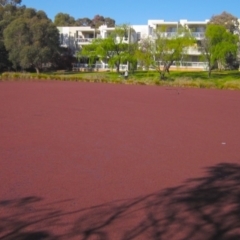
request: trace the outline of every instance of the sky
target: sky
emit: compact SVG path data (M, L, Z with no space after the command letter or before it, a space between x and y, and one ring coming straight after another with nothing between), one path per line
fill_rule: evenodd
M203 21L223 12L226 11L239 18L240 18L240 0L199 0L201 1L193 0L22 0L22 5L26 5L26 7L33 8L37 10L42 10L47 14L50 19L54 20L54 17L59 13L66 13L75 18L75 19L87 17L91 19L98 14L107 17L113 18L116 22L116 24L122 24L124 23L134 25L146 25L148 20L158 20L162 19L168 21L177 21L181 19L186 19L190 21Z

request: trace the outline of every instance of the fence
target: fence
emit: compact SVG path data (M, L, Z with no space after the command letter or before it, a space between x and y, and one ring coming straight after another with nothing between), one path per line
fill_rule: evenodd
M94 64L90 64L74 63L73 66L72 70L75 71L82 71L86 72L97 71L108 71L112 70L115 71L116 69L116 67L111 67L107 64L100 64L102 63ZM207 63L205 62L191 62L184 61L180 62L174 62L170 67L182 69L186 68L191 69L207 70ZM128 67L127 64L120 64L119 70L121 71L125 71L127 68ZM160 62L159 66L161 67L163 66L163 62ZM144 70L144 67L138 66L138 69L143 68ZM156 68L151 68L150 66L150 69L154 69Z
M73 65L73 69L71 70L76 71L87 71L85 72L94 71L103 71L116 70L116 67L111 67L107 64L100 64L102 63L94 64L86 64L78 63L74 63ZM127 64L120 64L119 69L121 71L125 71L127 68Z

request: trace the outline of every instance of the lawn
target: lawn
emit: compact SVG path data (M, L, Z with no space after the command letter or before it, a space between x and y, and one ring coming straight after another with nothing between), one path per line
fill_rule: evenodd
M188 71L172 71L167 75L167 79L163 81L159 79L159 73L154 71L137 71L129 73L129 77L127 81L125 81L121 73L117 73L113 71L105 72L73 72L58 71L54 72L45 72L38 75L34 73L4 73L0 76L2 81L11 80L25 79L50 80L73 81L97 82L112 83L130 84L151 85L157 85L177 87L209 88L216 89L223 89L240 90L240 71L213 71L211 78L208 78L208 73L205 71L192 72Z

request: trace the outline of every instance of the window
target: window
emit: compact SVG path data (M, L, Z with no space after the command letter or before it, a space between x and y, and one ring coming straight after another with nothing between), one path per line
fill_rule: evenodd
M141 38L141 32L137 32L137 40L138 42Z
M149 35L153 35L153 27L149 27Z

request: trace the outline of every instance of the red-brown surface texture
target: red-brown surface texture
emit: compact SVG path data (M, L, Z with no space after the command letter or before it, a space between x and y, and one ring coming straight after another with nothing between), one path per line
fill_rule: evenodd
M172 89L160 87L69 82L0 82L0 239L169 239L239 239L240 216L240 169L240 91L228 91L192 89ZM226 215L229 211L233 214L228 220ZM205 167L213 167L206 174Z

